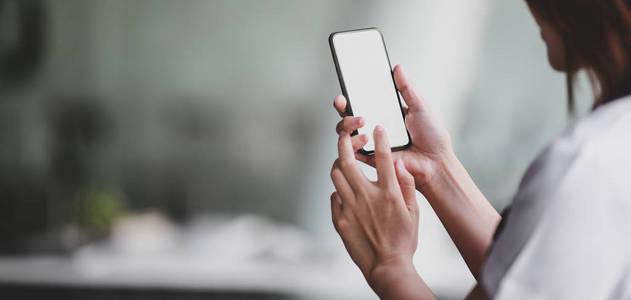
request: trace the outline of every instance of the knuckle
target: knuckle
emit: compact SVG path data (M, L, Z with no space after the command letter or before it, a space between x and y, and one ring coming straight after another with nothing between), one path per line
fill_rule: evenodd
M400 196L400 192L395 189L391 187L389 189L388 187L384 193L384 197L389 200L397 200Z
M375 149L375 153L374 155L375 159L380 160L384 160L388 158L387 152L386 151L383 146L377 146L376 144Z
M421 112L421 106L414 103L410 105L407 111L407 113L416 113Z
M335 174L336 171L338 167L337 166L337 159L333 164L331 169L330 171L330 175L332 179L334 178Z
M339 161L339 164L342 169L348 169L353 167L354 162L353 162L349 159L343 159Z
M334 225L339 234L346 231L349 225L348 221L342 218L335 218L334 221Z
M424 172L420 172L415 176L417 176L417 180L422 183L429 182L431 177L428 173L423 171Z
M410 85L409 83L404 81L405 82L400 82L398 87L401 93L411 92L410 91Z
M334 170L331 171L330 176L333 183L334 184L339 184L339 177L337 172L339 172L339 171L334 169Z

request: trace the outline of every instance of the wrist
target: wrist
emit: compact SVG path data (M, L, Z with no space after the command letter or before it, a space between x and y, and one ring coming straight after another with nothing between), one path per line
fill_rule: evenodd
M451 149L432 158L424 171L414 174L412 174L415 180L417 190L423 193L425 191L437 189L452 177L448 174L453 174L460 163L454 152Z
M416 187L427 199L431 203L435 198L450 199L457 195L461 196L463 185L468 177L468 174L456 156L454 152L449 152L434 162L432 177L427 180L423 185Z
M390 259L375 266L369 275L368 282L370 286L381 299L434 299L433 295L414 267L411 256L409 257L398 257Z
M395 256L381 262L374 266L370 272L369 272L367 280L370 286L375 290L379 289L381 287L391 284L392 281L396 281L399 277L408 275L413 273L416 274L416 271L412 261L412 257Z

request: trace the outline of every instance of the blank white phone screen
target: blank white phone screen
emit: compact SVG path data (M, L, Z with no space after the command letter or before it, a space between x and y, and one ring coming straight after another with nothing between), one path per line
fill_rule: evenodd
M364 147L364 151L374 151L373 129L380 124L387 132L391 147L407 146L409 139L402 114L396 88L391 73L391 69L381 34L375 29L361 30L337 33L332 36L332 43L337 59L339 69L354 116L362 116L366 125L357 131L361 134L366 134L368 142Z

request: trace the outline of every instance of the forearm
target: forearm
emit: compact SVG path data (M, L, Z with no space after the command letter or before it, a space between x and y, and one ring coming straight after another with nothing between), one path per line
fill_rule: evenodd
M422 192L445 227L468 266L474 277L478 278L482 264L484 263L486 252L492 241L492 237L501 218L477 187L465 169L453 153L441 161L441 165L427 184L416 187Z
M415 269L411 261L403 263L397 263L389 265L383 265L376 268L372 271L368 281L371 287L380 298L386 300L391 299L416 300L435 299L434 295Z

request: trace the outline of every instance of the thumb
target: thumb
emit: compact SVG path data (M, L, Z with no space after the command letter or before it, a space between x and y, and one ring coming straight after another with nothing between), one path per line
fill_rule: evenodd
M397 65L394 69L394 76L396 85L408 107L409 112L420 110L422 103L415 91L414 88L404 72L403 71L401 66Z
M418 211L418 205L416 199L415 184L413 176L408 172L404 165L402 160L398 159L396 162L396 173L398 181L406 206L415 210Z

